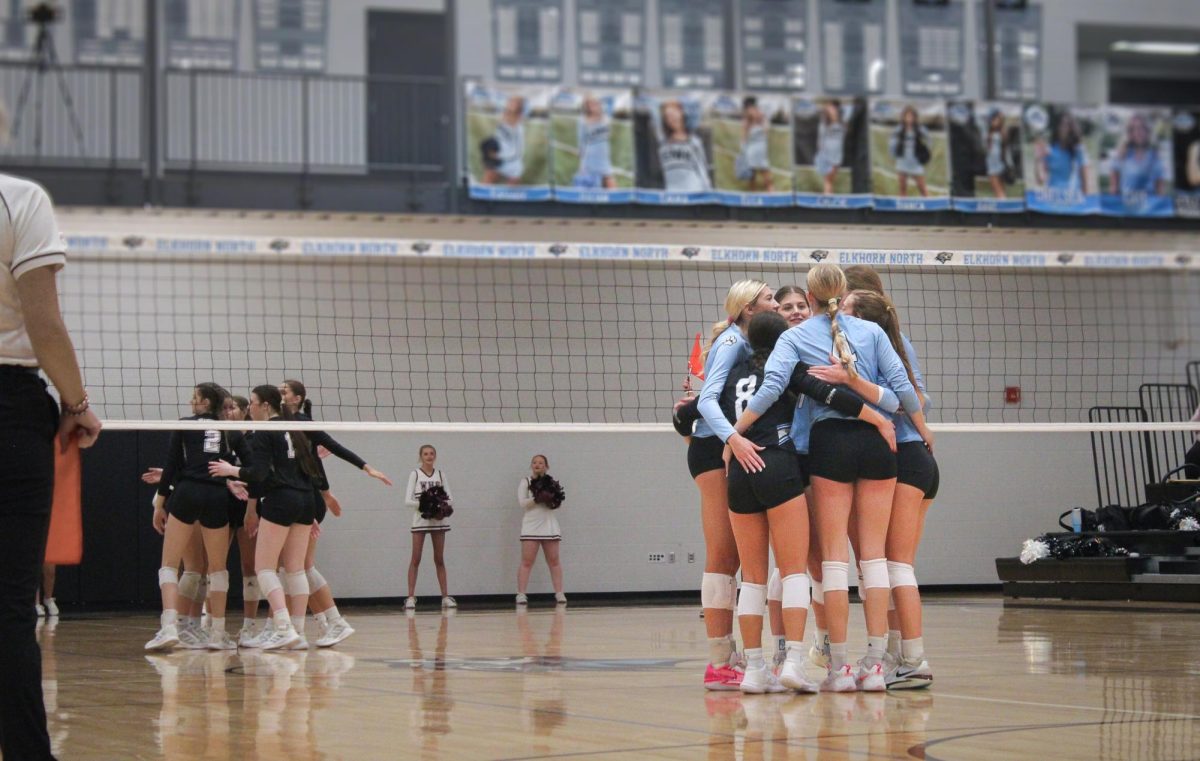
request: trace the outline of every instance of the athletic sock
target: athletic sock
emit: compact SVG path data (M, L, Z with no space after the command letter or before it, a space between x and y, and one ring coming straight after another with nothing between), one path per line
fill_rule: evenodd
M803 642L789 641L787 644L787 662L791 663L797 666L803 666L807 659L807 655L805 646Z
M163 628L169 625L176 625L178 621L178 615L176 610L170 609L165 609L160 616L160 624Z
M303 614L298 616L292 616L291 619L292 625L295 630L303 636L305 623L305 618Z
M243 620L243 628L253 628L256 622L254 618L244 617Z
M866 656L863 662L865 666L869 667L881 663L887 651L887 636L871 637L869 636Z
M902 636L900 630L893 629L889 629L888 634L887 653L897 660L901 655L901 642Z
M210 621L211 632L222 633L225 631L225 618L212 617Z
M916 638L902 641L901 645L903 657L907 660L919 660L924 656L923 637Z
M755 669L755 670L765 668L765 663L763 655L763 650L760 646L759 648L746 648L745 653L747 661L747 670Z
M324 613L327 622L331 625L341 620L341 616L336 604L327 609Z
M773 635L775 645L774 649L774 653L780 655L786 655L788 646L787 643L786 636L781 634L782 635Z
M271 615L276 629L280 630L284 630L291 626L291 621L287 609L281 609L281 610Z
M823 651L828 652L830 647L829 632L825 629L816 629L816 643L818 648Z
M719 667L727 665L733 652L733 641L728 637L717 637L708 639L710 654L709 662L713 665Z
M831 670L836 671L847 663L847 645L844 643L829 643L829 649L831 664Z

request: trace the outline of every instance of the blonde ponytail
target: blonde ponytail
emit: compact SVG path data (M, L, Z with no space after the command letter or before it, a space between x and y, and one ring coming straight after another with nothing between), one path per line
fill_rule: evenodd
M735 282L729 289L724 303L727 319L713 324L709 342L702 354L700 362L705 363L718 337L732 325L738 323L743 311L757 301L762 292L768 285L763 281L748 279Z
M825 313L830 318L830 328L834 352L851 378L857 378L858 374L854 364L854 358L850 346L837 321L840 300L846 289L846 278L844 272L836 265L828 263L820 263L812 268L807 275L807 283L809 292L819 307L824 307Z

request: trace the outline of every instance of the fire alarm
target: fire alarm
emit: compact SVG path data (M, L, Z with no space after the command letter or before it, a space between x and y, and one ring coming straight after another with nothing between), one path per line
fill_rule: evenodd
M1005 404L1020 404L1021 400L1021 391L1020 387L1015 386L1005 387Z

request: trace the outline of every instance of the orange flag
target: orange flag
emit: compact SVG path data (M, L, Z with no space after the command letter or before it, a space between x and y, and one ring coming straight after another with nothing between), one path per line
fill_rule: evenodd
M65 453L61 449L56 438L54 445L56 455L55 470L55 480L49 533L44 562L58 565L77 565L82 561L83 547L83 537L81 499L81 458L77 439L72 437Z
M693 346L688 363L690 373L701 380L704 380L705 374L702 360L701 333L696 333Z

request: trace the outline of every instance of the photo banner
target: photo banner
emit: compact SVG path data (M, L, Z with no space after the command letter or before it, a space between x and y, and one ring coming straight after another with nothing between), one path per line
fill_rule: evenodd
M705 97L702 123L710 135L713 150L711 159L715 201L724 205L740 207L781 207L793 205L793 172L790 103L788 97L780 94L714 93Z
M469 81L465 86L465 126L469 195L473 199L499 201L544 201L550 199L549 104L551 89L544 86L495 86Z
M861 98L795 98L792 103L795 165L795 201L798 206L813 208L866 208L873 205L870 187L870 163L868 143L867 101Z
M1174 217L1171 113L1168 108L1106 106L1101 112L1101 162L1099 176L1102 210L1106 215L1133 217Z
M1095 159L1099 154L1101 134L1099 109L1090 107L1074 107L1038 102L1023 105L1023 144L1022 148L1027 209L1052 214L1094 214L1100 211L1099 187Z
M925 211L949 209L951 205L949 193L949 155L944 100L904 100L872 99L870 103L870 158L872 170L872 188L875 209L894 211Z
M1200 108L1187 110L1183 109L1175 111L1172 121L1173 127L1173 146L1176 214L1181 217L1200 218Z
M711 134L702 123L705 95L698 93L647 92L635 98L635 130L637 190L635 196L637 203L653 205L687 205L708 204L714 201L712 180L710 172Z
M628 90L614 90L559 88L551 99L551 138L554 199L562 202L594 204L621 204L634 202L633 96Z
M1021 106L1017 103L977 101L953 101L947 105L952 176L952 192L954 209L971 213L1011 213L1025 211L1025 189L1022 177L1021 144Z

